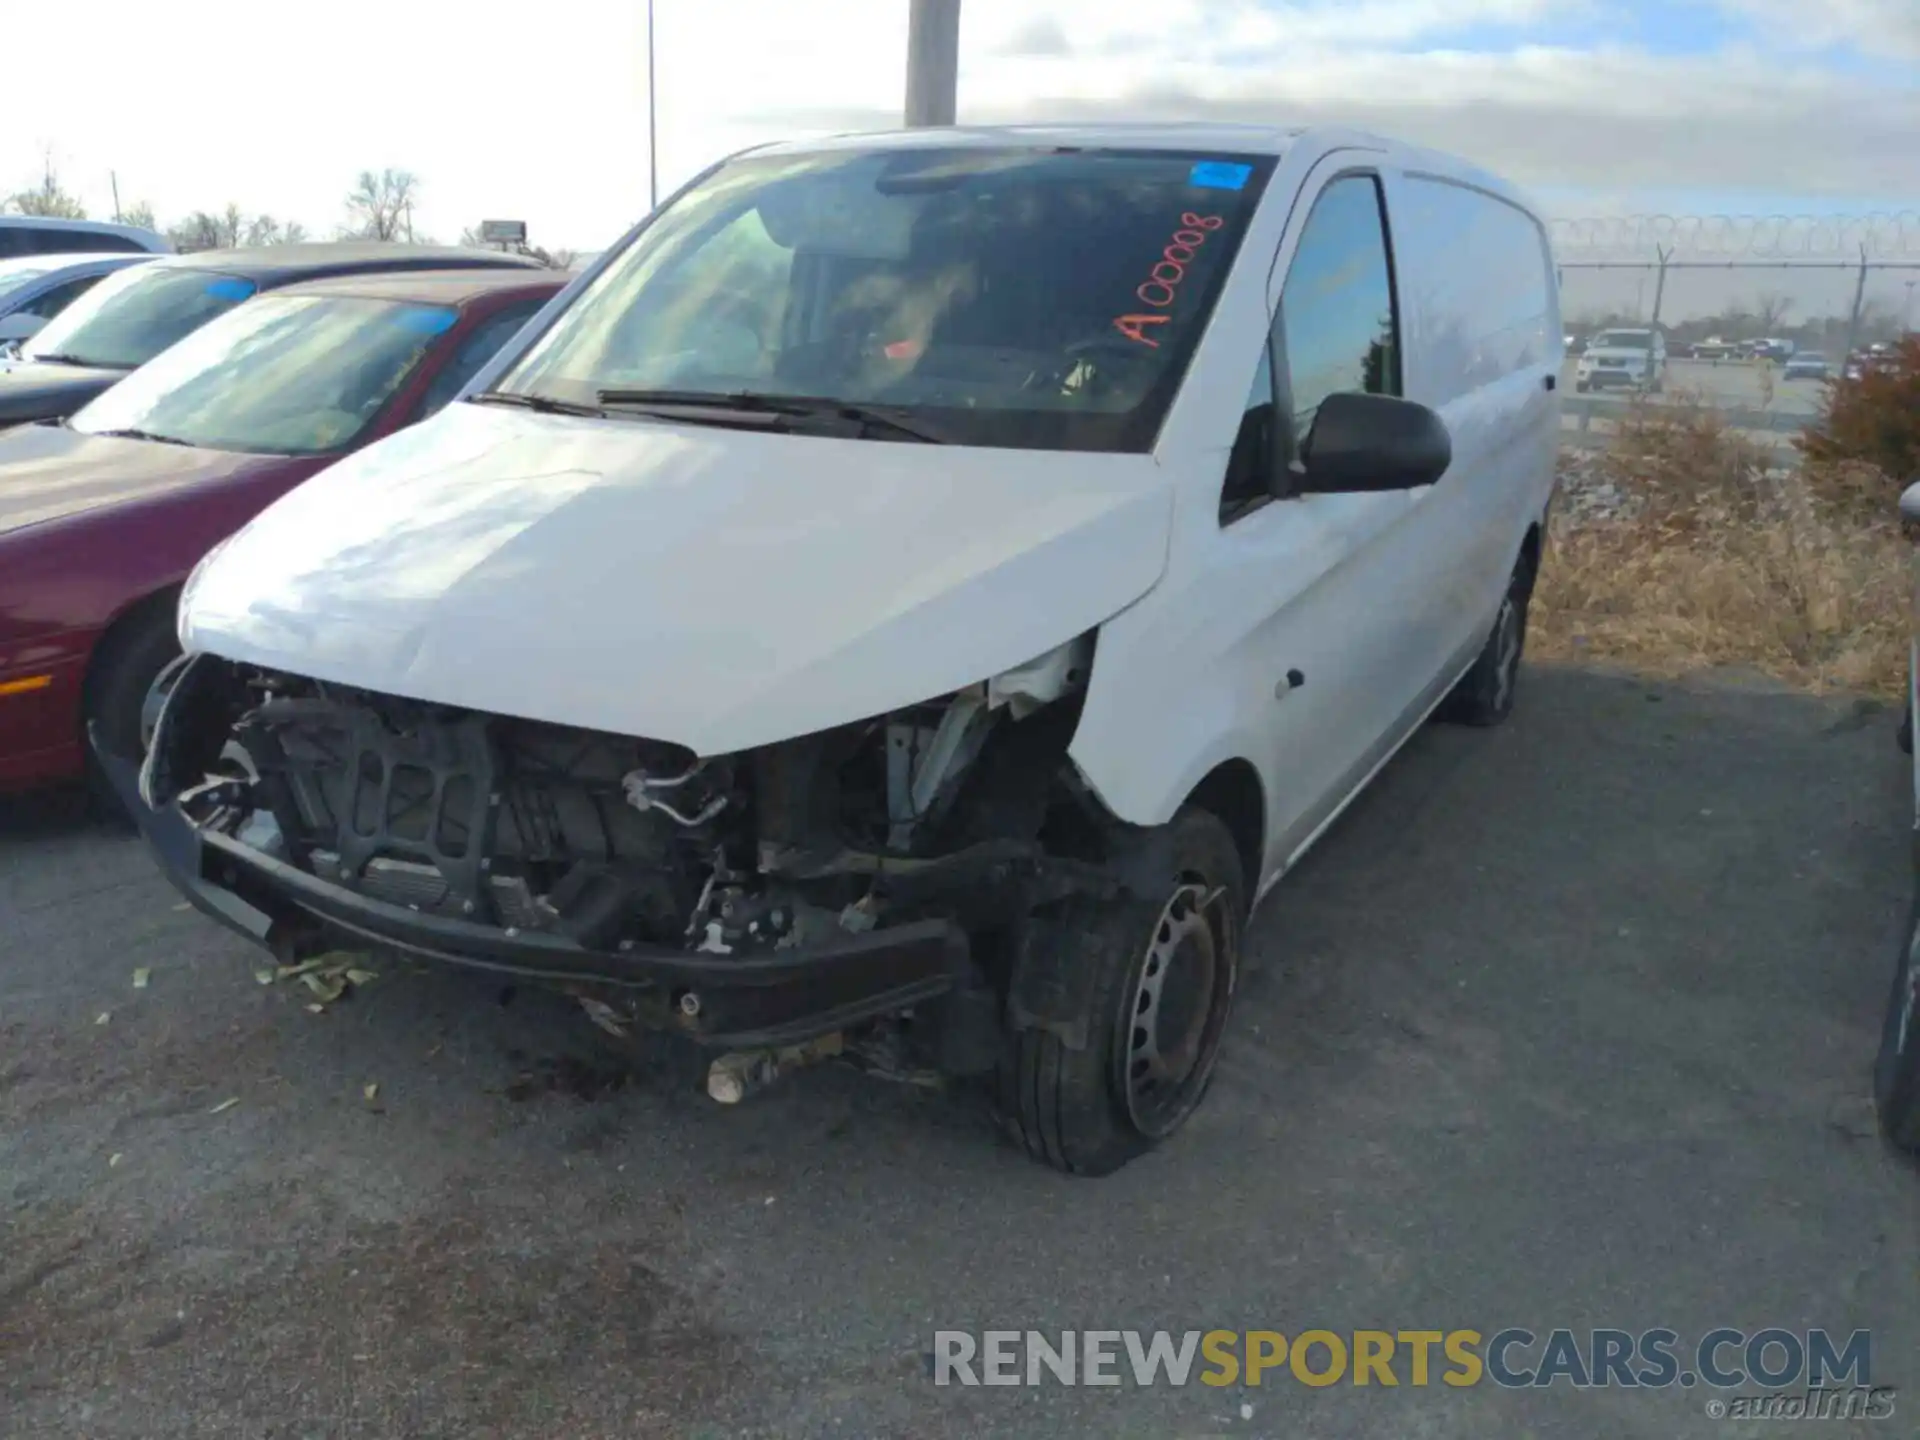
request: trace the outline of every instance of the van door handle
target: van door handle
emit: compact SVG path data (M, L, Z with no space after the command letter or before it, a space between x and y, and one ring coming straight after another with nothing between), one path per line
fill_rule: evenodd
M1550 392L1556 390L1557 386L1557 376L1553 374L1549 374L1544 377L1544 389Z
M1290 668L1283 678L1275 688L1275 699L1284 699L1288 694L1304 685L1305 677L1302 671Z

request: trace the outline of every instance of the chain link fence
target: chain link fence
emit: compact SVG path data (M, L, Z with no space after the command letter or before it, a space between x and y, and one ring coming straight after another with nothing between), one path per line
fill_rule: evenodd
M1573 446L1602 445L1628 404L1706 403L1716 408L1730 425L1783 449L1823 407L1827 382L1920 324L1920 211L1856 216L1632 216L1558 220L1551 223L1569 346L1563 377L1565 423ZM1665 340L1666 367L1648 383L1644 366L1612 367L1585 353L1598 336L1619 330L1657 330Z

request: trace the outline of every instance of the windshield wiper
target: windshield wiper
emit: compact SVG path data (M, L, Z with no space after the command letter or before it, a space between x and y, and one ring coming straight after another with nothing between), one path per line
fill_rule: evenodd
M120 438L196 448L194 442L177 437L157 433L137 428L118 428L89 432L95 435L108 438Z
M45 352L28 356L23 354L20 358L32 363L45 363L67 365L88 368L99 368L95 363L73 354L58 352Z
M546 396L519 392L485 391L468 397L469 402L513 406L541 413L596 417L604 417L606 412L598 407L560 400Z
M948 444L950 439L893 407L868 405L829 397L738 392L726 393L661 389L608 388L598 391L599 401L609 406L728 411L822 421L840 421L860 427L862 433L880 432L921 443Z

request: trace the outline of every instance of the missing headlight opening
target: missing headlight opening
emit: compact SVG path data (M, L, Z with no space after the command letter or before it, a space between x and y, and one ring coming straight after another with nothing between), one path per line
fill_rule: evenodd
M814 1039L845 1032L847 1053L907 1078L990 1069L1013 956L1029 918L1077 895L1114 893L1125 827L1109 819L1066 760L1094 654L1090 634L992 679L923 705L734 755L701 758L675 745L413 701L201 656L168 677L169 692L142 784L148 802L184 820L202 851L195 869L265 917L255 932L289 960L354 939L556 980L635 1023L677 1030L725 1049L816 1055L841 1052Z

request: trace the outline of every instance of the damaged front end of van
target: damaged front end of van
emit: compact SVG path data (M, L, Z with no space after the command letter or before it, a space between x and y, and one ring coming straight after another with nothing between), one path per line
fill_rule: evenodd
M1018 668L934 702L732 755L703 758L680 746L424 702L304 678L203 653L183 658L166 676L144 768L117 773L168 876L198 909L292 963L337 946L368 946L554 984L600 1003L621 1023L674 1031L724 1051L775 1050L830 1036L888 1067L970 1075L995 1064L1004 995L1028 1023L1075 1023L1076 1009L1046 967L1024 966L1029 993L1008 993L1021 947L1045 946L1047 917L1078 897L1115 896L1146 863L1066 762L1095 643L1089 634Z

